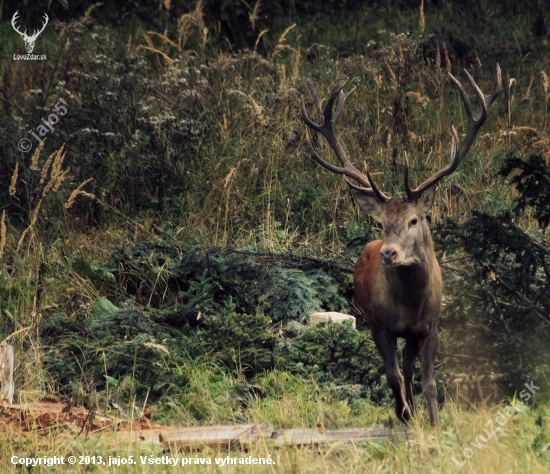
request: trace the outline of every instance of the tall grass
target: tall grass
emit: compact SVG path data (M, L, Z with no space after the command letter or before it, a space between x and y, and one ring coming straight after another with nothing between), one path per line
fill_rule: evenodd
M106 262L112 249L154 238L180 245L195 243L300 252L319 256L341 254L349 238L373 225L354 205L341 177L326 172L309 159L300 112L302 105L318 120L317 107L305 85L307 73L312 75L320 100L326 99L337 84L345 83L345 91L357 86L338 125L339 136L354 163L363 170L368 166L383 190L393 195L402 192L404 155L407 151L415 183L448 163L452 123L463 134L466 116L458 94L446 76L447 70L464 80L456 59L438 51L435 61L424 61L418 27L432 32L443 24L440 12L419 11L398 13L390 24L379 14L370 19L365 12L347 23L355 50L347 58L334 22L284 27L269 58L252 52L214 54L199 3L196 11L179 19L177 37L134 30L128 37L104 27L93 26L92 35L79 24L66 25L72 42L49 39L60 68L48 63L39 78L24 61L4 61L0 66L1 86L17 107L0 104L3 123L2 146L4 172L0 234L0 335L16 348L16 383L19 402L54 394L58 388L41 367L40 320L57 310L77 318L87 318L91 302L101 295L101 285L77 275L68 263L70 257L82 256L93 262ZM478 48L473 69L480 88L488 94L493 88L492 68L498 52L506 89L491 110L488 121L458 172L442 183L432 216L436 222L449 217L463 222L472 208L493 213L512 207L513 192L496 173L505 155L549 154L547 45L529 37L528 19L521 17L515 25L492 22L468 26L490 47ZM167 419L181 423L271 422L282 427L310 426L335 427L383 424L390 408L334 401L316 387L281 373L266 374L259 382L266 396L237 403L226 398L240 382L205 364L180 368L188 375L192 395L159 408ZM498 407L469 410L451 401L442 409L442 432L428 430L425 415L416 419L417 436L412 444L350 445L329 448L272 450L268 445L255 448L254 455L271 454L277 461L277 472L453 472L458 469L451 458L477 436ZM550 420L544 406L510 422L508 437L493 440L463 468L469 472L546 472L548 464L548 442L539 428ZM8 472L15 470L8 460L14 453L137 455L157 448L118 445L106 436L87 440L74 436L15 438L9 432L0 434L0 461ZM70 111L53 135L29 158L15 150L17 140L59 99ZM313 137L322 156L331 157L329 146ZM536 226L528 213L518 221L524 229ZM88 80L99 68L98 86ZM531 46L531 54L521 54L523 43ZM125 93L113 102L122 83ZM228 472L247 471L231 467Z

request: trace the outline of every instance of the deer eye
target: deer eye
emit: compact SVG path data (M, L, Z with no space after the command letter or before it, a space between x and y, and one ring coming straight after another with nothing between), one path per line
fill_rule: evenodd
M416 218L415 218L411 220L409 224L409 226L414 226L418 223L418 219Z

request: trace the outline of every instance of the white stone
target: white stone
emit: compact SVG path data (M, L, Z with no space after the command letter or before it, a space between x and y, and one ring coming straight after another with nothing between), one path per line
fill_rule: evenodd
M356 318L353 316L341 313L335 312L318 312L314 313L310 316L310 325L315 325L321 323L325 323L331 321L334 323L342 323L347 320L352 320L352 327L356 329Z

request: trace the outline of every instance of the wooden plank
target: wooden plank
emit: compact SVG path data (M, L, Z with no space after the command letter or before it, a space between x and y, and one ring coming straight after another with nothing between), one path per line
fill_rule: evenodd
M381 441L408 441L414 439L414 431L410 428L399 428L395 429L379 428L343 428L345 429L329 430L328 435L330 441L339 441L348 440L348 442Z
M413 439L414 434L412 429L402 429L389 430L385 428L348 428L333 430L318 429L296 429L284 430L280 432L274 437L273 442L276 446L293 445L308 445L331 444L341 442L361 442L384 441L405 441Z
M166 448L189 448L195 446L206 446L210 447L221 446L229 446L240 437L248 443L255 441L258 436L256 433L256 439L253 439L256 432L252 429L256 426L252 424L244 424L246 425L212 426L183 428L177 431L160 435L160 439Z
M267 424L253 425L242 425L194 427L180 429L160 434L160 439L166 449L187 449L193 447L197 448L202 446L217 447L225 446L229 448L248 447L262 439L277 447L289 445L297 446L360 442L387 441L395 442L412 440L414 436L413 430L402 428L391 430L384 428L347 428L332 430L317 428L275 430L273 426Z
M241 447L245 447L250 445L262 439L270 438L277 432L272 424L263 423L262 424L254 425L252 429L244 432L233 441L238 443Z
M13 346L5 344L0 344L0 399L7 400L9 404L13 403L14 391L14 380L13 376L14 372L14 350Z
M276 437L272 440L275 446L296 445L322 444L327 442L326 430L316 429L288 429L277 433Z

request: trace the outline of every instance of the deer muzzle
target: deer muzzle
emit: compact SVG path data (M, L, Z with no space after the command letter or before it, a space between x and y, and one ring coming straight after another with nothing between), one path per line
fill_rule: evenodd
M396 263L397 258L398 254L396 249L390 246L383 246L380 251L380 256L383 263L388 265Z

